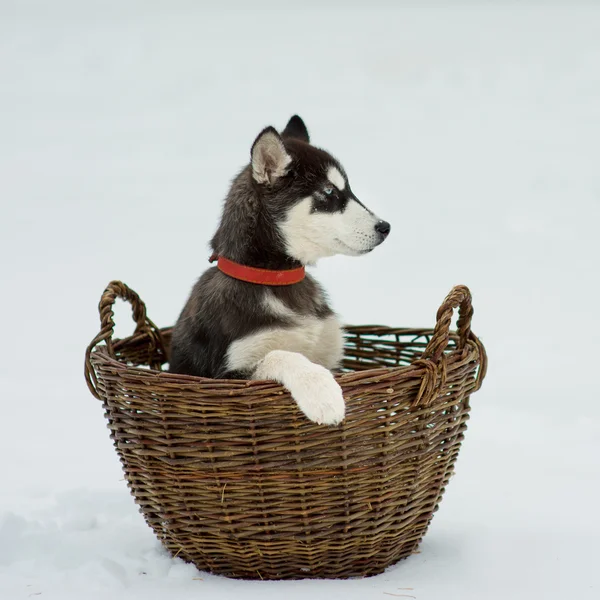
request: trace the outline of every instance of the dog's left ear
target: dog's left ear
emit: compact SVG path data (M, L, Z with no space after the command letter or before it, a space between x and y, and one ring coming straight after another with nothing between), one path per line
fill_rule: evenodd
M307 128L304 122L297 114L291 117L282 133L282 137L296 138L307 143L310 143L309 134Z
M251 162L253 178L259 183L268 185L272 184L278 179L287 173L290 164L293 160L287 152L282 139L277 131L272 127L267 127L257 137L251 149Z

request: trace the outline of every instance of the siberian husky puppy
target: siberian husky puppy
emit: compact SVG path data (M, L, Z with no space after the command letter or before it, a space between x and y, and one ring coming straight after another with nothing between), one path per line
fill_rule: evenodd
M216 267L209 268L196 284L173 330L170 368L171 372L215 378L246 378L277 381L288 389L300 409L312 421L330 425L341 423L345 414L345 405L341 389L330 372L340 365L343 352L343 332L321 286L304 268L321 258L338 254L357 256L367 253L384 241L390 231L390 224L375 215L359 201L352 191L344 167L329 153L310 144L307 128L300 117L293 116L281 134L272 127L265 128L251 146L250 161L234 179L225 201L220 223L211 243Z

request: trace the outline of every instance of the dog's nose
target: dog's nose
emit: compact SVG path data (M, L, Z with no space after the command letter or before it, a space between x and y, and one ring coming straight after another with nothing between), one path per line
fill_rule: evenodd
M389 234L391 227L390 223L389 223L385 221L379 221L375 226L375 230L379 233L383 235L385 238Z

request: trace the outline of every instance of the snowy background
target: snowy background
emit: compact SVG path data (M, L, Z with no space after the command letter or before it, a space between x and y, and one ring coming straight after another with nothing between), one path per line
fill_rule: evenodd
M294 10L284 4L175 2L0 1L0 299L3 342L0 346L0 599L71 599L314 598L381 599L404 595L427 600L599 598L600 393L598 389L600 161L600 4L499 2L461 3L297 2ZM305 119L315 143L333 151L346 167L356 195L392 225L390 240L367 257L325 259L315 271L345 322L433 327L436 309L453 284L465 283L474 294L474 329L489 349L490 371L482 390L473 397L472 419L453 481L419 553L375 578L354 581L238 582L207 575L163 553L130 498L97 401L90 396L83 379L83 349L98 330L97 302L108 280L121 278L141 294L155 323L173 324L194 280L207 267L208 246L230 178L247 160L254 136L269 123L281 128L295 111ZM132 331L129 309L123 304L117 310L118 335Z

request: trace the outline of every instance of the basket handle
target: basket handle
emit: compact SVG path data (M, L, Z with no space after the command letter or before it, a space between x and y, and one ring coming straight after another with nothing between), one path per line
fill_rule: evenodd
M470 336L472 315L473 316L472 299L470 291L465 285L458 285L453 288L447 296L437 312L436 319L436 323L433 334L423 354L423 358L429 358L435 362L439 360L447 347L449 342L451 321L454 309L458 308L459 312L459 317L457 325L457 331L459 336L458 349L460 350L464 349Z
M104 341L108 352L111 357L115 358L115 353L113 348L112 339L114 331L114 317L113 306L117 298L127 301L132 305L133 318L136 324L134 335L142 333L148 334L153 341L153 348L158 342L162 347L162 338L159 330L147 316L145 304L140 298L138 294L121 281L114 280L110 282L103 293L99 305L99 310L101 325L100 331L90 343L86 350L85 359L85 377L89 389L96 398L102 399L97 390L97 379L91 363L91 353L97 345Z

